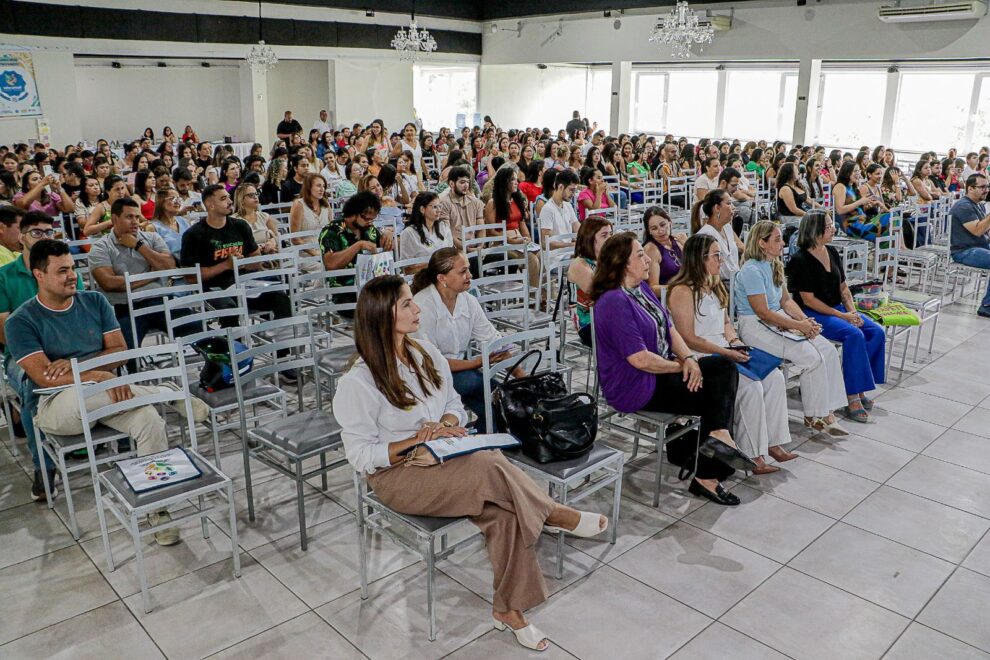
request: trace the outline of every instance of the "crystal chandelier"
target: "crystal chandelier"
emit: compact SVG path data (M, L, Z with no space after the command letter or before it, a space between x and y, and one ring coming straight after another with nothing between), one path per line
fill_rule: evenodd
M263 37L261 0L258 1L258 14L259 40L257 44L252 47L246 59L252 70L257 73L266 73L278 64L278 59L273 49L265 43Z
M430 53L437 50L437 42L427 30L418 28L415 17L415 3L413 3L411 15L411 22L408 28L399 28L391 42L391 47L400 53L400 60L415 61L421 52Z
M711 25L701 25L695 11L690 9L686 0L678 0L675 8L671 10L669 14L659 19L648 40L652 43L671 45L672 57L683 59L689 58L691 54L690 47L692 43L704 44L713 42L714 30Z

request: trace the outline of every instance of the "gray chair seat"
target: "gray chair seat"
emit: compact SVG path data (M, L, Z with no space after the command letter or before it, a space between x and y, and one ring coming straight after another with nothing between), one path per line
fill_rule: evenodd
M74 435L63 436L45 433L45 437L53 444L63 451L73 451L86 447L85 437L82 433ZM127 438L127 435L102 424L97 424L92 431L92 437L94 445L98 445L109 441Z
M343 373L348 363L356 351L355 347L350 344L345 346L334 347L321 352L318 359L318 363L319 367L336 374Z
M201 459L192 452L187 452L192 462L200 470L201 475L195 478L140 493L135 493L125 480L121 471L115 467L101 474L109 486L133 509L153 505L154 503L223 483L227 478L209 463Z
M900 303L910 308L915 307L923 307L933 303L939 301L938 297L927 293L907 290L897 290L891 296L891 301Z
M515 449L502 451L513 461L528 466L557 479L564 480L577 473L599 463L615 457L620 451L597 443L592 451L580 458L566 461L558 461L542 464L523 454L521 450Z
M253 435L294 455L303 455L317 450L330 448L340 443L341 427L333 416L321 410L315 410L294 414L288 417L271 420L249 432Z
M467 517L444 517L418 516L400 513L388 507L373 493L368 493L366 498L377 503L381 506L387 509L408 525L428 534L434 534L446 527L455 525L467 519Z
M213 392L209 392L197 385L194 394L203 401L211 408L215 409L238 404L237 389L233 386ZM253 381L244 388L244 401L272 397L282 391L273 385Z

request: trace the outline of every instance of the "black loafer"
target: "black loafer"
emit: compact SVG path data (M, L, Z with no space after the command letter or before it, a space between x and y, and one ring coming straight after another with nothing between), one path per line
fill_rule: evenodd
M737 449L727 444L716 438L710 436L699 446L699 454L708 458L715 459L737 470L750 472L758 467L755 462Z
M725 506L735 506L741 502L737 497L726 491L719 484L715 493L702 486L696 479L691 481L688 489L690 493L696 496L705 498L717 504Z

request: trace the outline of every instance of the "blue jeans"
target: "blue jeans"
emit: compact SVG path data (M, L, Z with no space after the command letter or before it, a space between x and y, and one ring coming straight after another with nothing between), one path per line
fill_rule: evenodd
M484 381L481 369L469 369L452 373L453 386L460 396L464 407L474 412L478 419L478 426L484 430L486 423L486 417L484 393ZM492 383L492 390L496 385Z
M844 381L847 396L872 391L877 385L885 382L885 354L886 336L883 327L873 321L867 316L860 314L864 322L862 327L858 328L845 320L834 316L820 314L809 309L805 309L806 314L822 324L822 335L828 340L842 342L842 365ZM845 307L840 304L835 309L845 313Z
M40 469L40 460L38 453L33 422L37 411L39 397L34 392L34 384L21 367L11 359L6 367L6 373L9 383L16 394L21 404L21 418L34 468L36 472ZM49 457L45 455L45 466L48 471L54 470L54 464Z
M950 253L952 260L958 263L975 268L990 270L990 249L973 247ZM981 303L982 307L990 307L990 283L988 283L988 289Z

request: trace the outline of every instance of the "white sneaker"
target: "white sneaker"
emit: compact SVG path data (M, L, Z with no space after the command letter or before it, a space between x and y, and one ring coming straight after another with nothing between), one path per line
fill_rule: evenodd
M155 541L161 546L171 546L177 544L180 540L180 533L178 527L170 527L154 533ZM153 527L170 522L171 518L169 513L163 510L155 513L149 514L147 518L149 525Z

